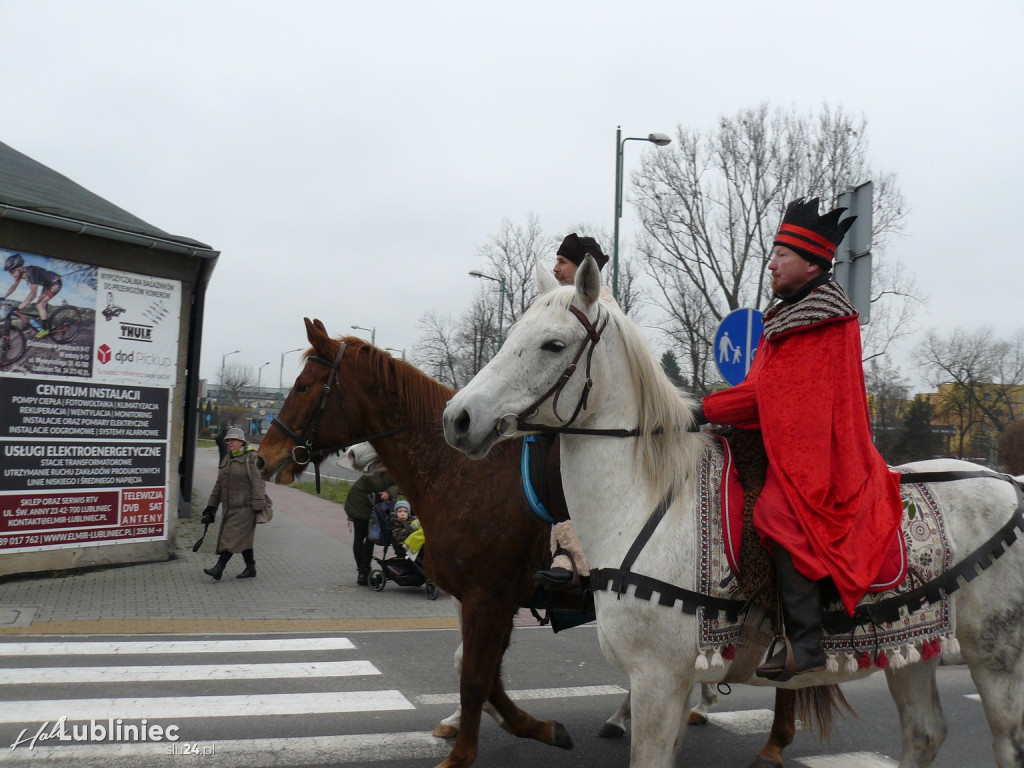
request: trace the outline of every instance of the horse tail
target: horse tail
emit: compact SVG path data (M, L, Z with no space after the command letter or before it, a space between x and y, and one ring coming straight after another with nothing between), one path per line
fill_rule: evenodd
M836 715L848 720L850 716L856 717L855 711L846 699L838 685L830 684L797 689L796 694L795 710L797 718L814 731L822 741L829 741Z

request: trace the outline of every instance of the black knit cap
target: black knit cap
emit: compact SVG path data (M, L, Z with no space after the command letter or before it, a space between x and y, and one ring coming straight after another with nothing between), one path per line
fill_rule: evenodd
M818 215L819 199L815 198L800 198L789 203L773 244L790 248L811 262L820 266L827 271L831 269L836 249L857 217L851 216L840 221L840 216L848 209L837 208L821 216Z
M608 262L608 256L604 254L594 238L585 236L580 238L575 232L564 238L556 253L564 257L578 266L582 263L587 254L593 256L600 270Z

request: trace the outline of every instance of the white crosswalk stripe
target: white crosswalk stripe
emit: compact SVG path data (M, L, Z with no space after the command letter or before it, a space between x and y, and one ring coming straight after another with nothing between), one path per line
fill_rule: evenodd
M58 712L69 721L118 719L176 719L196 717L240 717L381 711L413 709L413 705L397 690L367 691L262 695L184 696L149 698L78 699L15 701L0 717L0 722L13 723L53 720L53 713Z
M303 651L353 650L355 646L349 639L334 637L312 638L197 640L116 641L110 642L61 642L5 643L0 646L0 657L34 656L174 654L195 653L227 653Z
M137 682L158 682L200 680L284 679L364 676L379 675L380 671L368 661L356 661L260 664L224 664L169 666L73 667L46 667L5 670L0 680L1 685Z
M50 768L69 766L101 765L105 768L138 768L143 765L171 764L176 768L199 766L225 768L240 768L282 766L352 765L360 766L406 759L441 760L450 750L450 743L436 738L427 732L403 733L342 735L299 738L236 740L222 740L194 745L182 744L104 744L69 747L35 747L30 756L26 751L21 760L0 758L4 765L46 766Z

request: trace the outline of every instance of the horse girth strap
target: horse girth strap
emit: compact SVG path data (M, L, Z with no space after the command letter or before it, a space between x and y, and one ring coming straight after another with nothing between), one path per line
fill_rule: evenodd
M563 423L565 427L573 423L582 411L586 409L590 391L593 385L591 366L594 350L600 340L609 320L607 313L599 328L592 324L583 312L574 305L570 305L569 310L579 321L587 333L572 361L561 374L551 388L516 416L516 424L522 424L535 415L542 404L553 397L552 408L555 419L562 420L558 413L558 401L563 390L576 371L581 358L586 352L586 381L576 406L570 418Z

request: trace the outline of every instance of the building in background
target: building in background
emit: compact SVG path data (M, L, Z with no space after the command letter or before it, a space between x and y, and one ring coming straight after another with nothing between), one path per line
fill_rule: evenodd
M23 279L2 309L0 362L0 575L167 559L174 551L177 518L190 512L197 418L198 377L205 292L219 253L203 243L164 232L94 194L64 176L0 142L0 260L23 263L33 277L60 288L49 304L47 320L14 309L27 295L29 280ZM0 271L1 295L15 282L10 273Z

